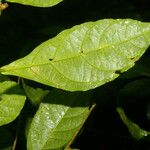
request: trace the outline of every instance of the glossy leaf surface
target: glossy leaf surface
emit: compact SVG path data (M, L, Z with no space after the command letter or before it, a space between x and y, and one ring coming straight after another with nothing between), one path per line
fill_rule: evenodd
M86 94L80 93L71 93L55 90L53 90L50 94L45 97L45 102L41 103L37 112L32 121L31 126L29 130L27 144L28 150L41 150L45 149L52 150L58 150L63 149L78 131L86 119L89 113L88 102L90 96L87 92Z
M51 86L71 91L84 91L95 88L108 82L113 80L119 76L119 74L133 67L135 62L140 58L149 46L150 42L150 23L142 23L142 22L129 19L120 19L116 20L110 19L105 19L95 22L90 22L79 25L72 28L64 31L55 37L43 43L39 46L31 53L27 56L1 68L1 73L8 75L14 75L29 79Z

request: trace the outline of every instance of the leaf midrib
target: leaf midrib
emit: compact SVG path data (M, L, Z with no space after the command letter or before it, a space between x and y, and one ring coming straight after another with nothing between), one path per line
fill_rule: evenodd
M137 38L141 36L149 33L150 31L146 31L148 32L144 32L135 36L132 37L126 40L123 40L123 41L112 44L102 47L98 49L87 52L82 53L84 54L79 53L79 54L74 56L65 58L64 59L49 61L51 62L44 63L33 65L31 65L23 67L15 67L17 68L13 67L12 69L3 69L3 66L1 69L3 70L0 72L5 72L13 70L19 70L28 68L40 66L52 64L56 62L63 61L69 59L76 58L77 57L81 57L81 55L92 53L96 51L97 51L107 48L114 46L123 44L124 43L128 42L133 39Z

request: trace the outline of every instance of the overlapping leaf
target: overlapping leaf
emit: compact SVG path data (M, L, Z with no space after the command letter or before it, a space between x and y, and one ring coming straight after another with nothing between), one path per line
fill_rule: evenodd
M18 3L28 5L42 7L48 7L53 6L61 2L62 1L64 0L8 0L6 1L11 2Z
M48 85L67 90L72 91L83 90L83 91L87 90L92 89L113 80L118 77L120 73L125 71L134 66L135 61L137 61L143 54L149 46L150 42L150 23L142 23L142 22L129 19L120 19L116 20L110 19L105 19L95 22L91 22L79 25L72 28L64 31L54 38L49 40L45 42L39 46L31 53L27 56L1 68L3 74L20 76L29 79Z
M15 82L11 81L5 81L0 83L0 126L6 124L7 124L14 120L18 116L24 105L26 97L24 96L23 92Z
M0 82L7 81L11 80L7 77L8 76L3 75L0 74Z
M24 83L23 82L23 86L26 94L29 99L33 105L38 106L42 100L49 92L48 90L44 90L40 88L36 88L36 89Z
M29 130L27 144L28 150L41 150L45 149L52 150L58 150L63 149L66 145L73 137L79 129L86 119L89 113L88 102L90 95L89 93L71 93L55 90L53 90L50 94L45 97L45 102L41 103L37 112L33 119Z

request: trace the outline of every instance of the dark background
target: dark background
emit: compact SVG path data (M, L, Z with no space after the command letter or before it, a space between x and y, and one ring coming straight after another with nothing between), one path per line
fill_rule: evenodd
M29 52L35 47L42 42L56 35L62 30L84 22L91 21L95 21L100 19L109 18L130 18L143 21L150 21L150 5L149 0L64 0L63 2L53 7L49 8L39 8L10 3L9 2L9 7L5 10L0 18L0 52L1 56L0 61L0 66L1 66L15 59L25 55Z
M44 41L56 35L61 31L65 29L84 22L93 21L106 18L130 18L146 22L150 22L150 0L65 0L61 3L53 7L49 8L39 8L10 3L9 2L9 6L3 13L0 17L0 66L7 64L12 61L26 55L31 51L38 45ZM125 125L123 124L115 110L116 104L116 100L118 96L119 91L127 82L131 82L136 78L131 78L129 79L118 79L111 83L101 87L93 91L93 99L96 101L97 105L95 109L92 113L84 127L72 146L79 149L84 150L90 149L91 150L110 150L114 149L119 150L145 150L150 149L150 145L148 141L143 140L139 141L134 140L130 135ZM134 101L128 104L129 109L127 109L128 115L131 118L135 118L135 122L141 125L141 127L145 129L150 131L150 121L146 117L145 113L146 105L149 99L149 97L143 102L141 97L138 103ZM148 51L143 57L149 56ZM18 149L21 149L22 145L18 145ZM134 114L132 111L134 106L135 109ZM145 78L141 76L136 79ZM98 93L101 91L102 95Z

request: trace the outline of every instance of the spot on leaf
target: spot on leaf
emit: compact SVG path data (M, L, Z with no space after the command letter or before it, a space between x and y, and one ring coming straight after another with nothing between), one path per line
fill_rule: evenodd
M131 57L130 60L134 60L135 58L136 57Z
M54 59L50 58L49 61L52 61Z
M120 70L116 70L115 73L120 75L121 73L121 71Z

